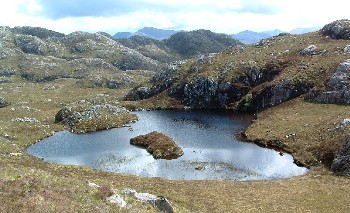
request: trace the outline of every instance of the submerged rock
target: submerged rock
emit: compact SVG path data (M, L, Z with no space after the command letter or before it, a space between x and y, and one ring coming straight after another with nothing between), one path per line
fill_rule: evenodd
M142 146L140 147L145 147L148 152L156 159L175 159L183 155L183 152L181 148L177 146L177 145L173 140L173 139L161 133L154 131L145 135L141 135L130 139L130 143L133 145Z

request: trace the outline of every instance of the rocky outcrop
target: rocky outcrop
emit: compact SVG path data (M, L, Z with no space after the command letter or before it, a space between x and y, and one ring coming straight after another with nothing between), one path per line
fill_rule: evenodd
M167 89L173 85L175 81L175 80L179 75L177 72L176 67L171 68L171 67L166 68L168 69L163 69L160 71L155 73L150 81L151 85L143 85L136 87L133 89L126 95L125 100L129 100L134 101L146 99L151 97Z
M350 91L348 90L327 91L317 90L313 90L306 96L306 100L318 103L329 104L345 104L349 105L350 103Z
M183 155L183 152L181 148L177 146L177 145L173 140L173 139L161 133L155 131L145 135L141 135L130 139L130 144L135 145L146 148L147 151L156 159L175 159Z
M6 98L0 97L0 98L0 108L3 108L9 105L11 104L5 99Z
M3 76L8 77L16 74L16 70L13 68L9 68L0 66L0 77Z
M261 85L243 98L239 104L239 107L241 110L254 112L262 110L272 106L274 106L291 99L299 96L306 93L311 89L311 85L307 82L297 81L294 82L290 80L286 80L279 83L274 84L268 83Z
M77 133L81 133L97 131L121 126L137 119L136 115L132 114L122 107L112 105L107 103L103 104L97 104L87 103L86 101L82 101L74 104L74 106L64 107L56 114L55 118L55 122L62 122L73 132Z
M332 37L330 38L337 39L350 39L350 20L346 19L341 19L343 20L338 20L328 24L323 27L320 31L322 35Z
M217 108L222 107L229 103L230 103L239 98L248 91L247 88L244 92L244 88L238 88L232 83L227 81L219 82L218 80L208 77L200 77L198 76L187 82L179 84L173 87L169 91L169 95L173 97L177 98L181 100L188 106L195 108Z
M310 46L306 47L300 51L300 54L305 55L314 55L318 53L316 53L317 47L314 45L308 45Z
M350 176L350 140L347 140L343 147L336 156L336 157L332 164L331 165L331 170L342 175L345 175Z
M350 61L349 59L339 64L335 72L332 76L327 83L326 91L314 89L307 95L306 99L314 102L328 104L350 104Z
M15 39L15 45L21 49L24 53L29 53L42 55L46 53L47 52L47 48L46 43L37 37L29 35L17 35Z
M46 39L51 37L55 37L60 38L65 36L64 34L50 30L44 28L36 27L25 26L21 27L15 27L10 30L14 33L26 35L35 36L41 39Z
M335 72L330 79L327 84L328 88L331 90L339 90L350 89L350 59L348 59L338 65Z

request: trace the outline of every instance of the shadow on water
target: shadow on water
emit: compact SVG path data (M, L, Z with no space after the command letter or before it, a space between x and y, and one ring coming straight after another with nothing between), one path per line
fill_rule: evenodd
M194 180L221 180L225 179L236 180L260 180L285 178L307 173L307 169L294 165L292 156L288 154L281 155L276 151L262 148L250 143L245 143L238 140L235 135L246 127L250 121L246 116L227 112L201 111L141 111L136 113L140 120L127 127L85 134L74 134L67 131L59 132L52 136L27 148L28 153L41 158L48 162L64 164L81 165L89 166L98 169L120 173L151 177L161 177L169 179ZM159 131L173 138L184 151L184 155L178 159L170 160L155 160L146 150L130 145L130 138L152 131Z

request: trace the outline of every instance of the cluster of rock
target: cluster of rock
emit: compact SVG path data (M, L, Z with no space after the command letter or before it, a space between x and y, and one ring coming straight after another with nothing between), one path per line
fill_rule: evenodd
M326 53L327 51L325 49L321 50L318 49L316 45L310 45L306 47L300 51L300 54L303 55L321 55Z
M175 159L183 155L183 152L181 148L177 146L177 145L173 140L173 139L161 133L154 131L144 135L140 135L136 137L130 139L130 144L135 145L146 148L147 151L156 159Z
M12 120L16 122L27 123L40 123L40 121L35 118L23 117L25 118L16 118Z
M350 20L346 19L341 19L343 20L338 20L328 24L323 27L320 31L324 36L329 36L334 39L350 39Z
M314 90L310 92L306 98L308 100L315 102L329 104L350 104L350 59L349 59L339 64L335 72L332 76L327 83L327 89L326 91L322 90Z
M123 107L112 105L107 103L97 104L92 103L83 101L73 104L73 106L64 107L56 114L55 119L55 123L62 122L73 132L78 133L83 133L96 131L118 127L130 122L137 120L137 116L131 113Z
M143 205L149 205L158 211L164 213L173 213L174 209L172 205L167 198L163 196L159 196L148 193L142 192L137 192L136 190L128 188L122 190L118 190L114 189L113 190L106 186L100 186L94 183L89 181L88 184L91 187L98 190L102 192L98 193L100 198L110 203L115 205L121 209L132 208L135 201L140 203Z

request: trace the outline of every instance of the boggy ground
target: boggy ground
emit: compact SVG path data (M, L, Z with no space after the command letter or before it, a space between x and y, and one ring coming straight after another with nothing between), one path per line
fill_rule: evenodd
M30 83L17 79L15 83L6 83L0 84L0 95L9 101L11 105L0 109L0 212L155 212L154 208L130 201L132 205L122 210L98 197L98 191L88 185L88 181L114 189L132 188L136 190L164 196L170 200L176 212L348 212L350 207L348 202L350 198L350 178L340 176L330 173L323 164L311 167L310 174L281 180L236 182L237 181L176 181L157 178L146 178L105 172L78 166L68 166L46 163L23 152L27 146L64 128L61 124L54 124L55 113L64 106L75 101L103 96L108 99L115 101L126 94L121 90L98 88L82 88L77 85L75 80L62 79L47 83ZM310 150L316 152L322 143L331 143L333 136L337 137L338 131L347 131L335 129L339 122L350 116L347 106L313 104L305 102L302 97L258 113L256 119L246 132L247 137L251 140L262 139L266 141L278 140L286 144L285 150L292 152L299 162L309 161ZM21 120L16 118L31 118Z

